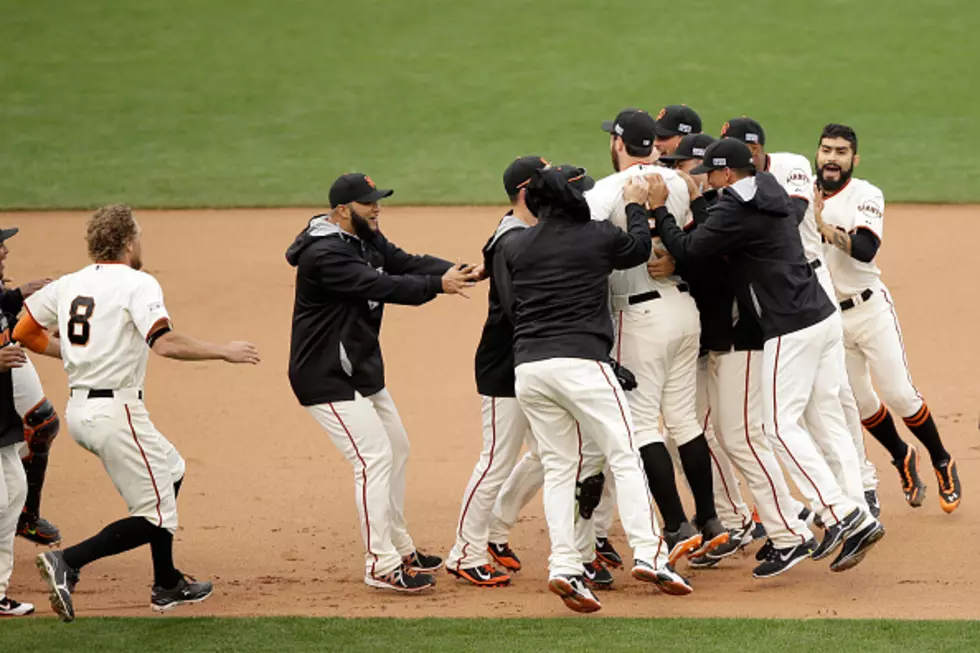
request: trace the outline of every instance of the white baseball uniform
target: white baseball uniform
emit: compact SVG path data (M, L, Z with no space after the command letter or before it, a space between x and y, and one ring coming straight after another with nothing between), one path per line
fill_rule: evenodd
M664 442L659 423L662 412L665 429L678 448L703 434L696 413L696 365L699 351L700 323L696 304L680 278L652 279L645 264L623 271L614 271L609 279L615 341L612 356L635 375L639 387L627 395L634 421L637 449L655 442ZM599 180L585 195L594 220L609 220L623 229L627 228L623 187L630 177L658 174L663 178L670 192L666 204L668 210L683 224L692 220L689 192L686 183L675 171L654 165L637 164ZM659 239L654 239L655 246L659 245Z
M821 238L817 229L813 206L814 180L809 160L801 155L783 152L768 154L767 168L791 197L804 199L807 203L807 209L799 228L805 254L829 298L836 304L830 271L824 259ZM875 489L877 485L876 471L873 464L867 460L860 417L845 369L841 373L838 394L848 429L852 439L861 475L862 489ZM828 438L817 435L815 439L843 487L855 487L854 483L845 481L841 477L844 471L837 452L827 446ZM821 432L827 428L815 404L810 404L804 413L803 424L810 433ZM811 483L798 483L802 489L809 488L809 493L805 492L812 507L819 505ZM784 464L797 481L804 481L790 460L782 453ZM857 500L863 499L863 491L861 496L851 497ZM777 446L777 451L782 452L782 448Z
M96 263L56 280L27 299L25 306L35 321L49 331L59 330L61 337L61 353L72 391L65 414L71 435L82 447L99 456L117 490L127 503L130 515L144 518L154 525L175 532L178 524L174 484L184 476L185 463L171 443L156 430L142 401L142 393L149 350L146 339L158 324L169 320L160 286L152 276L123 264ZM89 397L91 390L101 396Z
M892 298L880 277L881 273L875 261L864 263L828 243L825 250L837 301L851 300L853 306L842 312L844 330L847 370L862 419L867 419L879 411L881 404L872 384L872 376L887 406L905 419L917 417L925 403L912 383L900 327ZM825 198L822 216L825 223L848 233L854 233L859 229L868 229L881 241L883 237L884 197L880 189L862 179L851 178L843 188Z

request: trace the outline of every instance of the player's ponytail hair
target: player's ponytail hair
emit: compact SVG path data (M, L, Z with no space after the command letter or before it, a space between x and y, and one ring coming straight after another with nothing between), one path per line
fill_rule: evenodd
M122 204L114 204L100 207L88 222L86 239L90 258L94 261L116 261L120 260L126 248L137 234L137 226L132 214L130 207Z

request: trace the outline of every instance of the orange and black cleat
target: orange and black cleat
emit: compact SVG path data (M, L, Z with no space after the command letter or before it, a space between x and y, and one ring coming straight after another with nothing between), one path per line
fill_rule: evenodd
M958 474L956 463L953 459L949 459L948 461L934 468L939 485L939 498L942 509L948 514L953 512L959 506L961 499L961 486Z
M505 586L510 583L511 577L507 574L494 569L489 563L484 565L467 568L459 568L455 569L447 566L447 571L450 575L480 587L496 587Z
M19 517L17 529L17 535L35 543L44 546L54 547L60 544L62 538L58 528L46 520L30 513L24 512Z
M516 572L520 571L522 566L520 560L506 542L502 544L488 543L488 552L495 562L508 571L512 572Z
M917 449L909 444L904 460L893 460L892 463L898 471L902 481L903 493L908 504L913 507L920 507L924 500L926 487L919 474L919 459Z

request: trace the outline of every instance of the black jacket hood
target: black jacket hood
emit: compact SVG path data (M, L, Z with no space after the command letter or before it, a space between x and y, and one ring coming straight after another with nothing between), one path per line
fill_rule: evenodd
M747 177L726 188L725 192L731 194L739 203L756 209L760 212L775 217L782 218L796 214L795 209L782 187L773 175L767 172L760 172L753 176Z
M328 215L315 215L310 221L307 226L301 233L297 235L293 242L286 250L286 260L291 266L296 267L304 250L308 247L318 238L336 234L341 234L342 231L339 226L327 220Z

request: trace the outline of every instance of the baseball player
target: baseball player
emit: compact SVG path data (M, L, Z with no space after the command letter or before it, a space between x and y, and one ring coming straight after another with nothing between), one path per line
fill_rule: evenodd
M830 446L844 459L854 450L838 400L839 367L843 362L840 316L822 289L805 257L798 229L799 212L772 174L755 171L750 150L739 140L726 138L707 147L703 163L691 172L708 174L708 184L725 190L719 201L709 209L708 219L689 234L683 232L665 207L655 209L656 224L664 245L678 261L698 261L728 255L740 305L752 307L765 338L762 380L766 429L782 446L821 500L822 518L828 529L819 547L805 527L787 528L796 539L795 546L771 547L754 574L762 577L781 572L812 554L818 558L841 546L841 552L831 564L831 570L842 571L857 565L884 534L884 528L850 492L844 492L818 449L799 422L808 405L816 404L828 427L821 436L831 438ZM856 466L856 455L841 463ZM658 185L656 179L651 189L651 198Z
M661 157L673 155L679 146L683 138L687 136L702 133L702 121L697 112L685 105L668 105L659 112L656 119L657 124L654 141L654 145Z
M16 534L38 544L54 546L61 542L60 532L53 524L40 516L41 496L46 473L50 448L60 428L60 420L52 405L46 398L35 368L28 357L25 363L12 371L15 408L23 421L25 438L23 462L27 478L28 492L23 511L18 521ZM24 300L49 283L51 279L45 278L29 282L17 288L6 288L0 281L0 304L14 323L22 309ZM4 275L6 259L10 253L6 241L18 232L17 228L0 230L0 279Z
M576 516L588 521L601 496L602 466L607 462L620 490L616 493L620 517L634 552L633 578L655 584L667 594L688 594L692 587L670 567L642 475L640 459L634 443L630 409L608 358L614 335L608 309L609 294L608 277L612 269L643 265L652 253L647 211L633 200L646 194L645 181L627 186L628 233L603 221L590 220L590 208L582 193L593 184L582 169L563 165L533 172L526 203L540 221L506 242L497 255L504 257L503 274L497 281L505 310L513 316L516 396L531 425L545 471L544 503L552 544L548 587L573 611L594 612L602 606L584 582L581 545L575 530Z
M709 448L696 412L696 368L699 349L700 321L696 305L689 292L689 285L678 276L652 278L646 262L631 269L614 272L610 278L611 305L615 324L614 359L631 370L636 377L639 389L627 395L636 430L637 447L641 454L650 487L665 523L664 539L669 543L672 565L686 553L702 554L728 542L730 535L716 516L712 483L712 466ZM593 220L608 221L624 229L627 225L622 190L626 181L632 177L652 175L663 178L672 191L668 200L671 211L687 220L691 215L688 185L676 172L654 164L657 157L654 141L658 124L647 112L635 109L625 109L612 121L603 123L603 129L610 133L610 151L616 172L598 181L586 195ZM668 437L674 442L695 500L698 531L687 519L677 491L672 460L659 426L662 413Z
M449 574L478 586L500 586L510 583L509 574L495 570L488 557L493 555L506 570L520 570L520 561L511 551L509 556L506 543L492 547L488 541L491 511L500 489L513 469L525 440L533 450L535 444L530 436L530 426L514 394L513 324L503 310L493 270L505 263L496 253L503 244L537 221L525 204L526 188L533 172L549 165L542 157L526 156L517 159L508 166L503 175L504 186L512 207L505 215L483 250L483 266L490 279L488 314L475 357L476 384L482 400L483 426L483 441L481 453L464 493L454 545L447 558L446 567Z
M14 564L14 542L17 525L27 493L27 480L18 449L24 441L23 423L15 408L14 401L12 372L27 363L27 357L21 347L12 341L11 327L14 316L0 305L0 617L13 617L31 615L35 607L29 603L22 603L8 596L7 592ZM0 230L0 236L10 236L10 230Z
M918 451L901 440L887 406L901 416L906 425L928 450L939 486L940 505L946 513L954 512L961 500L961 488L955 462L944 446L929 408L912 383L899 324L892 297L883 283L875 259L883 237L884 196L881 190L864 180L852 176L859 161L857 136L852 128L830 123L822 131L816 157L817 176L816 223L823 240L836 298L842 311L847 371L864 426L889 452L900 475L906 500L914 508L924 501L925 486L918 473ZM883 404L872 386L872 377L882 395Z
M98 534L65 550L39 554L36 564L49 587L52 607L65 622L74 620L73 593L81 568L99 559L150 544L154 571L151 608L162 612L182 604L204 601L212 592L212 583L191 580L174 567L172 545L178 522L176 500L186 464L171 443L156 430L143 403L143 387L149 350L174 360L222 360L232 363L259 363L258 351L251 343L237 342L221 345L200 342L173 329L160 286L152 276L140 271L142 264L140 229L128 207L118 204L100 208L88 222L87 241L92 265L56 280L26 300L27 314L18 322L13 338L33 351L62 358L69 378L70 397L65 414L72 437L84 448L98 456L129 509L129 517L109 524ZM61 339L47 336L57 330Z
M386 388L379 336L385 303L419 305L429 302L440 293L460 294L480 276L469 266L459 266L435 257L410 255L386 239L379 228L380 200L394 193L377 187L369 176L351 172L338 178L329 189L330 213L313 217L286 252L287 261L297 269L288 377L295 395L353 466L357 509L366 550L364 583L375 588L412 593L432 588L436 580L428 573L442 567L442 558L418 552L408 532L404 512L406 470L409 450L408 437L391 396Z
M809 161L804 156L785 152L767 153L765 147L766 135L761 125L751 118L741 117L730 120L722 128L723 137L734 138L746 143L753 155L753 162L757 169L770 172L784 188L804 216L800 224L800 234L806 256L821 286L835 305L836 301L830 269L825 263L820 237L817 230L813 207L813 178ZM839 397L858 461L862 495L853 498L865 500L875 518L881 513L877 493L877 479L874 464L867 460L859 412L845 369L839 382ZM810 490L811 486L791 470L797 469L784 455L784 462L813 509L819 504L819 498ZM829 441L825 438L815 438L832 468L838 476L845 473L837 451L823 447ZM804 414L804 424L809 432L824 430L823 416L812 406ZM857 483L846 481L841 486L857 488Z

